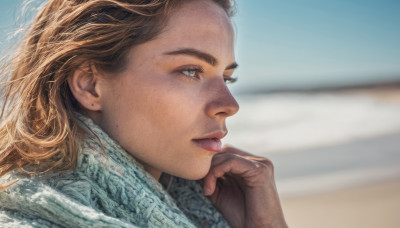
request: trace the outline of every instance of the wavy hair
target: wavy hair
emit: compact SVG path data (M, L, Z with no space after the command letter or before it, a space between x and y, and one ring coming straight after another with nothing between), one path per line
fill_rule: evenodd
M18 49L8 62L4 64L1 70L3 102L0 117L0 176L16 169L33 175L49 171L58 171L72 169L75 165L78 152L85 134L90 133L82 128L73 116L73 111L80 111L80 105L74 98L67 83L67 78L87 61L101 71L110 73L119 71L124 68L125 59L129 48L153 39L162 31L171 12L187 0L49 0L41 7L20 44ZM230 17L233 13L233 8L231 0L212 0L226 11Z

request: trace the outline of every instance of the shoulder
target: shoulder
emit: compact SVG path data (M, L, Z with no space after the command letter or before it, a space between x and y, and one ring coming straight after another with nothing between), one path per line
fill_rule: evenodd
M0 224L8 224L1 227L57 227L61 226L76 227L132 227L134 226L121 220L109 216L94 208L86 202L89 200L82 201L77 198L85 199L83 195L74 197L70 196L79 192L77 185L82 184L72 181L69 183L62 183L58 186L56 186L48 180L51 179L51 175L47 175L46 178L40 177L24 177L16 174L14 178L19 178L17 182L5 190L0 192L0 200L1 204L0 213ZM69 195L66 188L72 191ZM59 177L52 179L62 180Z
M18 211L15 211L4 208L0 208L0 224L1 224L3 228L12 228L16 227L23 228L33 228L35 227L46 228L53 227L51 228L62 227L50 222L33 215L22 213Z

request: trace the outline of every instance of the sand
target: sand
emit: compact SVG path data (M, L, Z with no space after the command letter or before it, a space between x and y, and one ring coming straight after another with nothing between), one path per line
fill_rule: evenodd
M281 199L282 205L285 215L289 227L300 228L351 228L355 227L370 228L400 228L400 179L395 180L383 181L371 184L328 192L291 198L285 198Z
M394 84L379 85L367 87L362 87L355 89L347 89L339 90L338 93L343 94L352 94L352 95L356 94L366 96L373 98L374 98L380 101L399 104L400 102L400 83L392 83Z

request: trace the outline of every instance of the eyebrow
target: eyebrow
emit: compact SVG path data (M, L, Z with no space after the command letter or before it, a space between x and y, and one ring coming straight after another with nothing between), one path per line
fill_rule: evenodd
M193 56L204 61L213 66L216 66L218 63L217 59L211 55L207 53L191 48L185 48L181 49L169 52L164 53L164 54L169 55L186 55ZM234 62L226 68L226 70L238 68L238 64L235 62Z

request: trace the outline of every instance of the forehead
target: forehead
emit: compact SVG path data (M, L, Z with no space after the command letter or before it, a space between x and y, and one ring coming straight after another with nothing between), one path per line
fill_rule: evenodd
M225 11L222 7L211 0L189 0L185 1L172 12L172 16L170 22L173 24L181 22L191 23L194 22L206 22L204 23L210 22L217 25L226 26L230 26L230 19ZM201 21L195 21L200 18L204 19Z
M209 0L196 0L194 1L189 1L173 11L164 30L155 40L158 40L158 43L164 47L169 49L186 47L187 48L193 48L216 55L228 52L230 52L229 55L233 55L234 37L234 31L230 19L224 10L220 6Z

